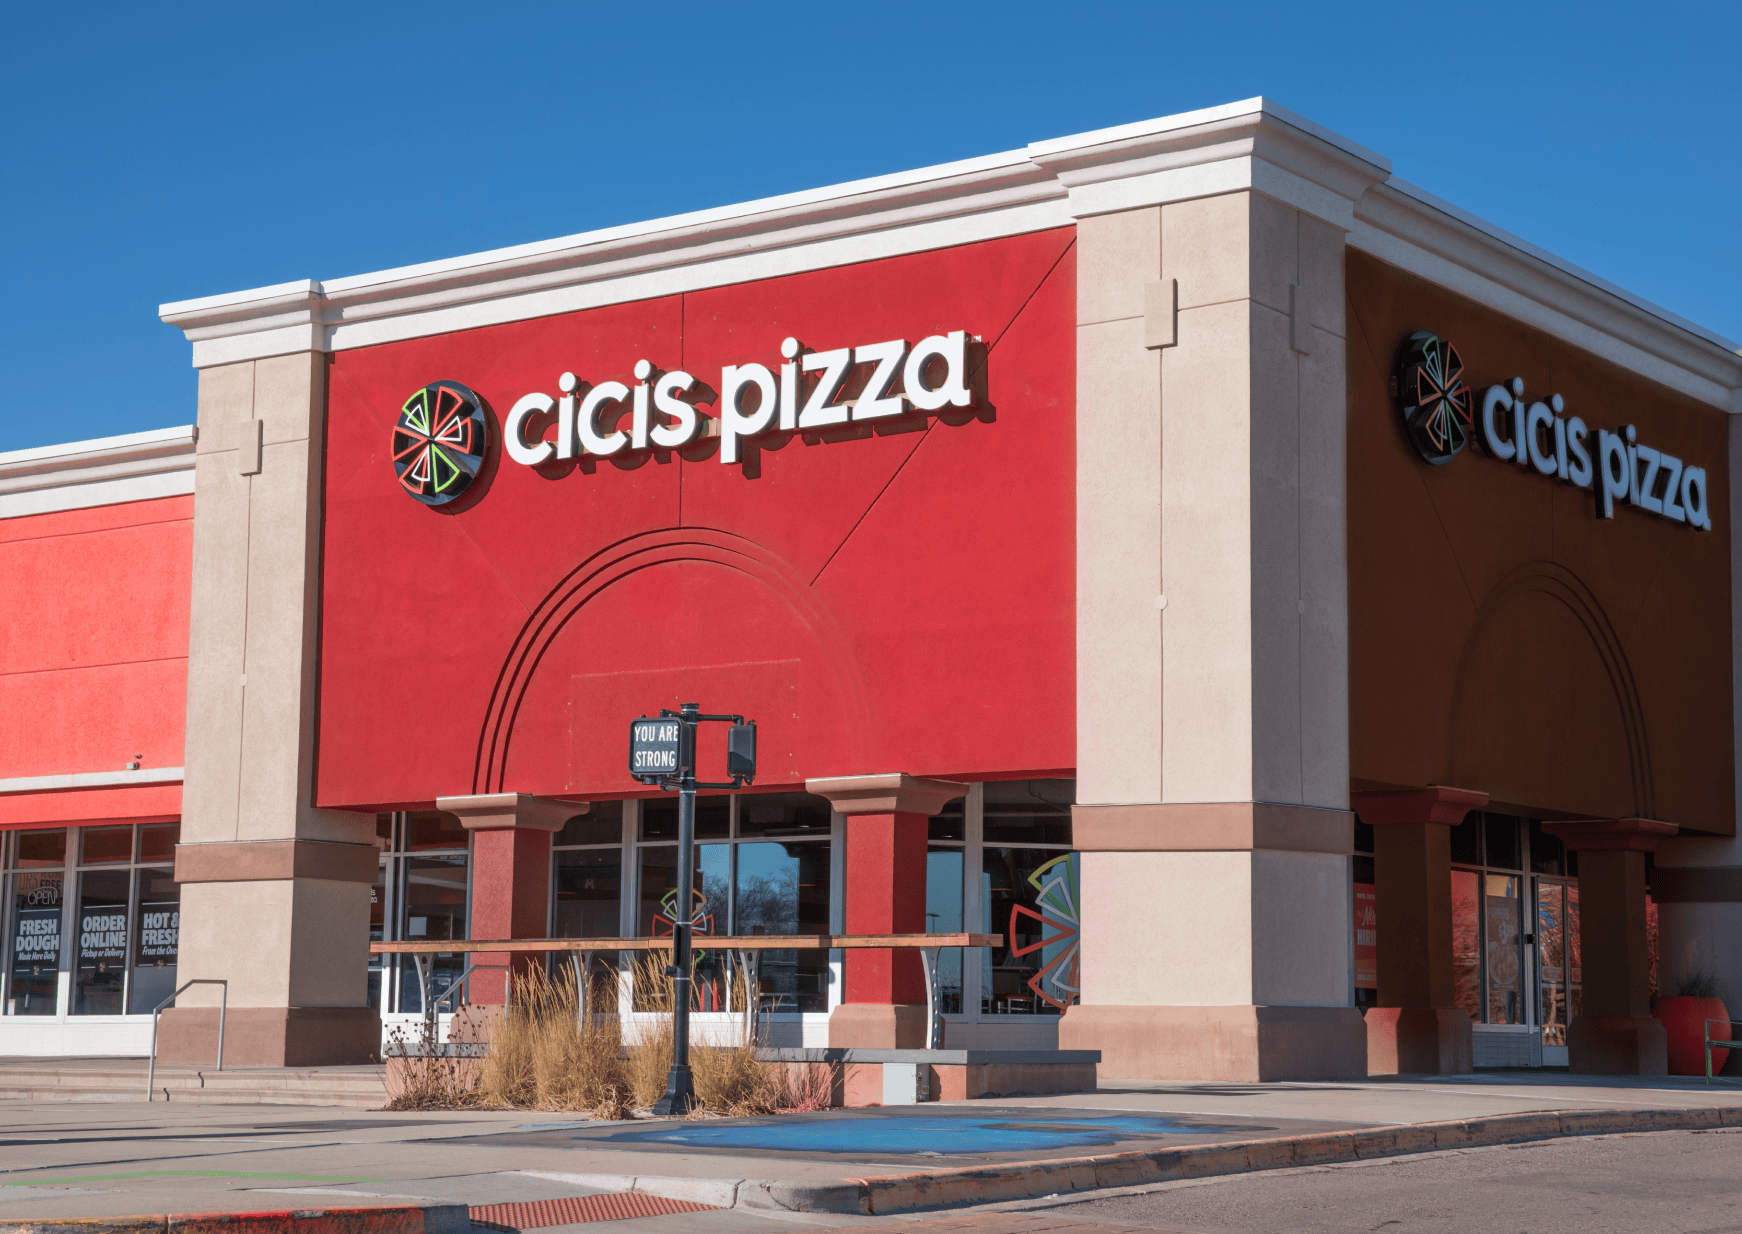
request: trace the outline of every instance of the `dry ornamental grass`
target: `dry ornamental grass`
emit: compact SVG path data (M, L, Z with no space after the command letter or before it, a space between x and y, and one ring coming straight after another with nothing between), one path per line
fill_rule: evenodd
M423 1057L402 1058L398 1090L388 1109L421 1109L474 1105L515 1108L589 1111L600 1120L621 1120L651 1106L664 1094L673 1051L671 1019L675 984L665 970L662 955L640 957L634 973L637 1009L664 1013L653 1028L625 1035L616 1015L579 1015L576 975L567 969L554 979L540 967L515 976L513 1004L491 1025L487 1050L481 1060L434 1057L433 1042L424 1042ZM753 1044L731 1045L692 1044L690 1059L697 1096L705 1113L738 1116L828 1108L837 1070L824 1064L797 1067L757 1060ZM601 986L589 1004L615 1006L614 991ZM744 1006L748 993L741 974L734 990L734 1006Z

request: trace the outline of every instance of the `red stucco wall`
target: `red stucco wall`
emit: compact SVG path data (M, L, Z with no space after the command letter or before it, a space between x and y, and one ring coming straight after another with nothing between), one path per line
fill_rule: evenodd
M806 777L890 771L965 776L1066 771L1074 764L1074 232L1061 230L336 354L329 384L317 802L351 808L428 802L440 795L502 790L579 796L629 793L624 731L632 716L683 701L753 715L761 724L761 785L800 784ZM716 383L722 365L755 361L776 368L787 334L818 350L955 330L985 339L985 396L971 414L906 418L836 441L764 438L740 466L722 465L712 438L675 454L586 461L563 470L535 471L496 454L466 497L445 510L420 506L397 486L389 461L390 430L406 397L432 379L459 380L485 397L498 443L501 417L528 391L556 394L559 373L632 384L638 358Z

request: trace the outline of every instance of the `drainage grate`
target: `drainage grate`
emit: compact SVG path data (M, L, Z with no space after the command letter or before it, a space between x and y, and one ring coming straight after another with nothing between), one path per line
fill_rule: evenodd
M715 1206L632 1192L588 1195L532 1202L521 1202L471 1207L469 1216L474 1225L509 1232L569 1224L630 1219L689 1212L717 1210Z

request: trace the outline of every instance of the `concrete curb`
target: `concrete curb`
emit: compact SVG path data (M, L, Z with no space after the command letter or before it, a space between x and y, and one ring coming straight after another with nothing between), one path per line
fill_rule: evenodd
M523 1171L530 1175L605 1190L627 1190L742 1209L870 1215L1025 1199L1067 1192L1135 1186L1186 1179L1367 1160L1456 1149L1609 1134L1742 1127L1742 1106L1625 1110L1550 1111L1121 1153L859 1178L829 1183L744 1179L722 1180Z
M74 1219L28 1219L0 1222L0 1234L248 1234L469 1234L472 1228L468 1205L436 1205L364 1208L283 1210L241 1213L178 1214L133 1217Z

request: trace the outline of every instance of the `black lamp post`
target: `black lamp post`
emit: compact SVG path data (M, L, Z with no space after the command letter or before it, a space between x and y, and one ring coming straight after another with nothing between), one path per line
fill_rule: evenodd
M630 769L635 780L679 792L678 870L673 916L673 963L667 970L674 980L673 1059L666 1092L653 1108L657 1115L684 1115L697 1104L689 1060L689 1023L692 980L692 959L695 801L698 788L739 788L752 782L755 772L756 727L739 715L701 715L697 703L684 703L678 712L662 709L657 719L639 718L631 724ZM729 722L727 760L728 783L700 783L696 777L697 729L702 722Z

